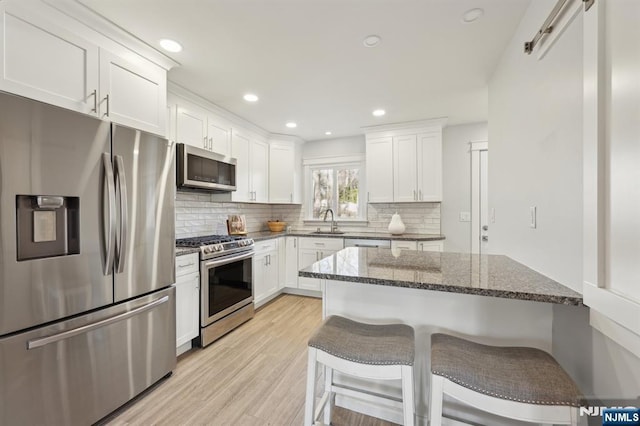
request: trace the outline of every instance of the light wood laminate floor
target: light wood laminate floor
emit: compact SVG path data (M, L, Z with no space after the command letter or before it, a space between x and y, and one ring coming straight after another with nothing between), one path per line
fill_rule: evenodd
M301 426L303 421L307 360L307 341L313 331L321 322L321 299L284 295L275 300L257 312L254 318L206 348L192 350L180 357L174 374L151 391L107 419L107 425L286 425ZM332 424L336 426L385 426L393 424L336 407Z

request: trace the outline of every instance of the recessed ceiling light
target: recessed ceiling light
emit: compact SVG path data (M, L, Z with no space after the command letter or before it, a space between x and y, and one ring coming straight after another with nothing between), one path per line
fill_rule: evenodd
M286 125L286 127L291 128L295 128L297 127L297 123L293 122L287 122Z
M254 94L248 93L243 96L244 100L248 102L257 102L259 98L258 97L258 96Z
M363 43L364 46L370 48L375 47L379 45L381 41L381 37L377 35L369 35L364 38Z
M372 114L377 117L384 116L386 113L387 112L383 109L377 109L373 111Z
M332 132L331 131L327 131L326 130L325 135L330 136L328 135L332 135Z
M182 51L182 46L177 42L173 40L169 39L161 39L159 42L160 46L166 51L174 53Z
M462 16L462 21L465 23L470 23L474 22L480 18L484 15L484 9L480 8L474 8L465 12Z

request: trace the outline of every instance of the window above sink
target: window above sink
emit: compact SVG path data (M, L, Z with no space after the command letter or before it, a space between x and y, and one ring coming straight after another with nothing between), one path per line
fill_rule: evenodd
M315 159L308 159L304 161L305 171L305 221L321 221L324 217L326 210L331 209L335 214L335 221L342 222L359 222L366 221L366 204L364 186L365 169L364 156L350 156ZM331 233L322 231L318 233Z

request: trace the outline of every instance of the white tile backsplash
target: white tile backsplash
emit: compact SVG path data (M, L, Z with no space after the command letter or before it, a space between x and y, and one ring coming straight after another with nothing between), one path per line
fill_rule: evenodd
M212 201L212 195L186 192L177 192L176 199L176 238L183 238L211 234L227 234L226 221L228 214L243 214L246 219L248 232L256 232L268 229L266 222L270 220L279 220L287 222L292 229L301 230L314 230L317 224L304 224L304 208L299 205L276 205L249 203L237 203ZM440 203L391 203L387 204L369 204L367 214L368 225L364 226L349 226L343 222L339 226L341 230L357 232L386 232L392 215L397 212L405 224L407 233L419 233L440 234Z

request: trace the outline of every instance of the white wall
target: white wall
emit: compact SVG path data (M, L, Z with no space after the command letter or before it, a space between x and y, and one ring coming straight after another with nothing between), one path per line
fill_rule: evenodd
M533 36L555 4L555 0L537 0L532 2L515 35L505 51L489 84L489 132L490 146L489 169L489 208L495 208L496 222L491 225L491 253L503 253L576 290L581 290L582 233L582 15L577 18L543 60L523 53L523 42ZM529 228L530 206L537 206L537 229Z
M490 142L489 191L490 207L496 208L496 222L491 225L490 251L507 255L581 292L582 272L582 121L583 59L582 12L543 59L523 54L523 42L532 38L555 4L556 0L535 0L530 6L500 61L489 84L489 138ZM576 381L586 395L601 398L636 398L640 393L640 359L589 326L587 308L554 306L553 354ZM538 207L538 228L529 228L529 206Z
M446 237L444 251L457 252L470 252L470 244L471 222L459 222L459 212L471 212L470 199L471 178L470 173L470 160L469 141L485 141L488 137L488 127L487 122L444 127L443 135L443 200L441 204L441 226L442 232Z
M308 158L348 155L359 154L364 154L366 149L365 139L365 135L355 135L349 137L312 141L307 142L303 145L302 152L302 158Z

